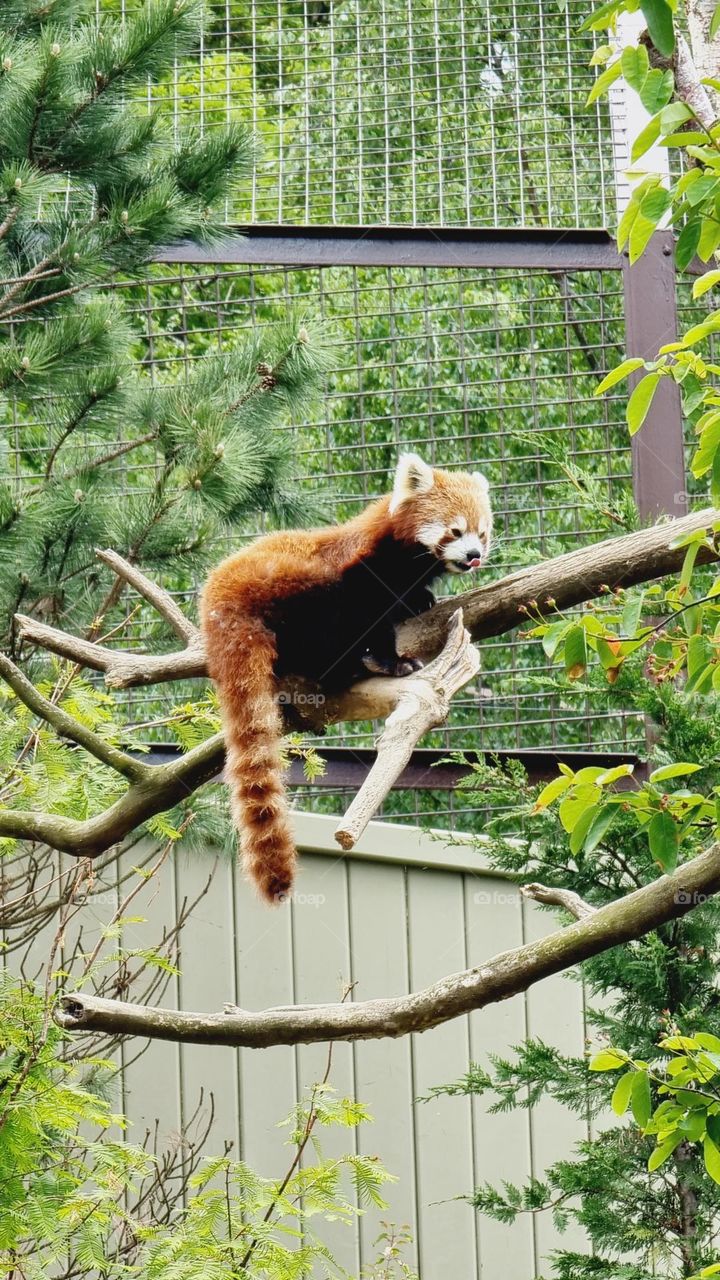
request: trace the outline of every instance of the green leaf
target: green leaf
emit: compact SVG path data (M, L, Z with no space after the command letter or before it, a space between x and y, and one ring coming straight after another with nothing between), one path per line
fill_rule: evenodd
M568 789L572 784L572 778L561 775L547 784L540 793L537 798L534 805L534 812L544 808L549 805Z
M707 1134L716 1145L720 1145L720 1116L716 1115L706 1115L706 1124Z
M705 1167L713 1181L720 1184L720 1149L710 1137L706 1136L703 1143L703 1152Z
M644 367L645 363L644 359L635 357L626 359L607 374L598 385L594 392L595 397L600 395L641 367Z
M649 776L649 781L654 783L677 777L686 776L696 772L702 767L696 763L684 762L679 762L660 767L653 771Z
M647 1074L643 1071L637 1071L632 1083L630 1104L633 1116L640 1129L645 1129L652 1113L652 1104L650 1082Z
M641 0L641 8L646 21L651 40L660 53L667 57L671 57L675 47L675 41L672 12L665 0Z
M611 1070L615 1070L627 1064L627 1055L619 1050L611 1048L599 1051L591 1060L589 1064L589 1070L597 1072L603 1072Z
M720 282L720 270L712 270L705 273L693 283L692 294L694 299L701 297Z
M656 229L656 224L654 220L644 216L640 207L638 213L633 221L628 242L630 265L634 264L642 255Z
M618 810L616 806L608 804L597 812L590 823L584 839L583 848L586 853L592 853L601 841L617 815Z
M654 115L648 123L637 136L632 144L631 153L631 158L634 163L638 161L658 140L660 135L660 119L659 115Z
M702 218L701 234L699 239L697 253L702 262L708 262L713 255L720 242L720 227L714 217L710 216Z
M621 75L621 63L619 58L606 68L598 77L586 101L586 106L590 105L600 97Z
M674 76L671 70L662 71L656 67L650 71L640 91L641 103L652 117L671 101L674 88ZM661 123L658 120L658 131Z
M720 311L715 311L704 321L690 328L685 334L682 341L684 349L689 347L709 336L720 329Z
M565 797L561 803L557 813L565 832L572 833L576 825L587 811L594 808L602 798L602 792L597 786L590 784L575 789L571 795Z
M578 625L574 625L570 629L565 639L564 652L564 660L566 673L568 680L575 680L584 675L587 668L587 645L585 629Z
M701 1032L696 1034L695 1038L702 1047L716 1053L720 1053L720 1038L708 1032Z
M678 829L671 815L666 810L661 810L653 815L647 827L649 845L652 856L666 873L674 870L677 862L678 838Z
M622 74L628 85L639 93L643 86L649 72L649 57L644 45L630 46L623 49L621 55L621 62Z
M678 238L675 252L676 264L680 270L685 270L694 257L698 247L702 226L701 220L693 219L685 224Z
M543 635L541 643L546 656L552 659L559 645L571 624L563 620L550 624Z
M644 601L644 591L629 594L622 614L621 623L621 634L626 638L634 637L638 629Z
M683 1139L683 1133L676 1131L669 1137L655 1147L648 1160L648 1171L652 1172L661 1166L669 1157Z
M575 856L583 849L586 837L598 813L598 805L595 804L585 809L581 815L575 825L570 835L569 844L569 848L572 855Z
M612 1109L618 1116L622 1116L626 1111L629 1105L632 1088L636 1071L630 1070L620 1077L615 1087L611 1100L611 1105Z
M583 22L580 27L580 31L591 30L601 30L611 25L617 13L621 6L620 0L606 0L606 3L593 10Z
M642 425L649 411L660 377L660 373L649 373L640 381L633 391L628 402L626 413L626 418L631 435L635 434Z
M685 104L681 102L677 102L668 104L661 112L661 129L664 134L673 131L680 125L684 123L691 118L693 114L690 108Z
M718 450L713 459L710 488L712 501L716 506L720 505L720 450Z
M605 771L596 779L597 785L602 786L607 786L612 783L623 777L632 776L634 771L634 764L630 763L623 763Z
M720 30L720 4L718 4L715 9L709 27L709 40L713 40L714 38ZM717 1268L720 1269L720 1263Z
M656 224L663 216L669 207L671 200L670 194L664 187L658 187L647 194L642 200L640 206L640 211L643 217L646 217Z
M688 683L686 690L696 676L704 670L707 665L714 657L714 650L708 638L702 634L694 634L689 637L687 655Z
M720 187L720 178L713 174L703 174L699 179L690 186L686 194L686 198L691 207L695 207L706 201L710 201L715 195Z

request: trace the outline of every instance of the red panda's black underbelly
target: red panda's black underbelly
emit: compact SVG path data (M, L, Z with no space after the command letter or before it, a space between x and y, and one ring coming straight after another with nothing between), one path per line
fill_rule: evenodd
M378 658L394 654L394 628L401 621L422 612L433 603L428 584L443 571L441 563L420 545L406 546L386 538L371 556L348 569L337 583L319 588L315 587L287 599L270 611L266 622L276 636L278 655L275 670L277 675L294 674L312 679L329 692L343 689L366 672L362 656L369 652Z

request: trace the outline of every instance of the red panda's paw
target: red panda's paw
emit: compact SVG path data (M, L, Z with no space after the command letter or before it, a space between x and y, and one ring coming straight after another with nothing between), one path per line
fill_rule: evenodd
M374 674L398 678L406 677L420 670L424 664L420 659L410 658L378 658L369 652L362 657L362 662L365 669Z

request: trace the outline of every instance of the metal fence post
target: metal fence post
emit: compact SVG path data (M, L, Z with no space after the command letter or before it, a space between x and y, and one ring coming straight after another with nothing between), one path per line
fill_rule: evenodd
M632 441L633 488L640 515L644 519L652 519L663 513L681 517L687 510L682 414L678 387L671 378L663 378L659 384L647 419ZM644 255L631 267L627 255L623 255L623 280L626 322L626 349L628 355L654 359L660 347L677 338L676 284L673 233L663 230L653 236ZM629 382L630 390L636 385L641 374L633 374Z

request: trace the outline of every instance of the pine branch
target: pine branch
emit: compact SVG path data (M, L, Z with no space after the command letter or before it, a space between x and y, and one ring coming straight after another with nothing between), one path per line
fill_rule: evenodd
M421 1032L524 991L545 978L561 972L611 948L644 936L668 921L685 916L699 900L720 891L720 842L672 873L594 912L591 916L529 944L499 954L479 966L441 979L430 987L406 996L376 999L350 1004L331 1004L250 1011L241 1010L210 1015L133 1005L83 994L62 996L54 1018L65 1030L136 1036L180 1042L261 1048L277 1045L390 1038Z

